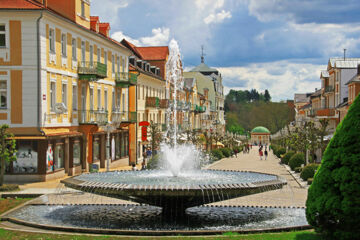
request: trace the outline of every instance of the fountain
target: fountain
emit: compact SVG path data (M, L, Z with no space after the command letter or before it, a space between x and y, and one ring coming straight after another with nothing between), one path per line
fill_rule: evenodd
M253 172L210 170L201 170L201 152L189 144L177 144L177 90L182 86L180 52L176 41L172 40L170 44L170 54L167 66L167 86L171 86L172 103L167 111L168 141L161 144L160 170L134 171L121 171L84 174L66 179L61 181L66 187L93 194L136 202L142 205L109 205L99 204L93 205L47 206L31 205L14 212L5 217L14 222L59 230L103 233L125 233L119 230L119 224L128 231L138 230L142 232L151 230L146 234L153 234L153 229L162 231L175 230L175 234L187 234L181 231L200 230L229 230L240 225L248 226L244 229L253 229L251 222L258 222L276 218L270 227L277 226L276 224L290 224L289 216L300 217L300 225L306 225L303 211L292 211L288 209L258 208L239 206L230 208L222 206L202 206L210 203L219 202L239 197L282 188L286 184L285 180L275 175ZM90 228L96 228L96 231L85 230ZM269 225L258 225L264 228Z

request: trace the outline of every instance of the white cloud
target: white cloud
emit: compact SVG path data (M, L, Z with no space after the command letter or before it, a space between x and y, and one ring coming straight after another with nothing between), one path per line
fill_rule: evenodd
M206 24L215 23L220 23L224 21L224 20L232 17L231 13L228 11L222 10L221 12L214 14L213 13L208 16L205 19L204 17L204 21Z
M326 69L326 65L319 65L304 63L294 63L287 61L279 61L275 62L251 64L243 67L224 67L216 68L222 73L225 93L228 93L230 89L245 90L254 88L262 92L266 89L268 89L274 101L289 99L293 99L294 93L303 92L310 92L315 90L315 88L320 88L321 83L319 78L321 69Z
M124 38L132 43L137 46L154 46L167 45L169 41L170 32L169 28L155 28L153 29L152 30L152 36L142 37L138 39L135 39L126 35L122 32L120 31L113 33L111 37L118 41L120 41Z
M225 0L195 0L195 3L198 9L202 10L209 9L213 9L215 10L223 7L225 2Z
M91 6L90 11L91 9L91 15L96 15L100 16L100 21L103 22L110 22L112 26L114 24L115 24L119 22L118 16L118 12L120 9L127 8L132 0L93 0L95 1L91 1Z

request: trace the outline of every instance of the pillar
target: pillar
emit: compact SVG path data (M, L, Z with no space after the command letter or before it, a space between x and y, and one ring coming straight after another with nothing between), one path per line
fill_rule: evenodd
M69 170L70 155L69 146L69 138L67 137L66 139L65 137L64 153L64 163L65 173L69 174L70 171Z
M130 119L129 130L129 166L133 163L137 164L137 135L136 133L137 119ZM136 99L136 85L133 85L129 86L129 111L131 115L132 118L136 115L131 113L137 112Z

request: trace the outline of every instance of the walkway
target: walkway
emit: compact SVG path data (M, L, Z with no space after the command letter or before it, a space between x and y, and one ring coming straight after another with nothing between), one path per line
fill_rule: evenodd
M307 198L307 189L301 187L288 172L283 165L280 165L277 157L270 152L267 160L259 160L258 147L253 147L249 154L240 153L237 158L229 158L221 160L210 166L211 169L242 170L275 174L286 179L288 184L281 189L252 195L222 202L221 204L230 205L261 206L284 206L305 207L305 203Z

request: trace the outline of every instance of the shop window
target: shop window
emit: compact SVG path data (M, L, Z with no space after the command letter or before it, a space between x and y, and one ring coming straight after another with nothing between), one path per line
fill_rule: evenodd
M81 141L78 140L74 141L73 148L73 165L76 166L80 165L81 163L81 147L80 142Z
M5 80L0 80L0 108L7 108L7 81Z
M100 161L100 143L99 138L95 138L93 142L93 161L94 163Z
M55 170L61 169L64 168L64 145L62 143L58 143L55 148L54 165Z
M38 171L38 157L37 146L37 142L27 141L23 142L18 142L17 145L18 145L18 149L16 154L17 160L12 163L13 165L13 173L37 173Z
M121 146L120 136L118 133L115 138L115 155L116 159L120 159L121 157L121 153L120 146L121 148L120 144Z
M48 148L46 154L46 162L47 172L51 172L54 171L54 158L53 147L50 143L48 146Z
M6 48L6 32L5 25L3 24L1 25L0 26L0 47L4 48L5 46Z

